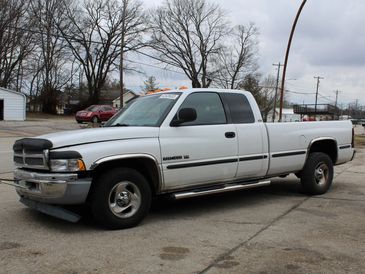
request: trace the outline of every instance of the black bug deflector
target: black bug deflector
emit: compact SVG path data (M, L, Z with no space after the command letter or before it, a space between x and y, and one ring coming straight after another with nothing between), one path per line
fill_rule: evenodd
M16 151L20 151L24 149L39 150L49 149L53 147L53 146L52 142L46 139L30 138L22 138L24 139L17 140L13 146L13 150Z

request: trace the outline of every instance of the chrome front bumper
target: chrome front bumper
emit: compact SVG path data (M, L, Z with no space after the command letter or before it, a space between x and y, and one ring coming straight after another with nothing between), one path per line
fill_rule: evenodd
M36 172L17 169L14 172L14 180L19 187L16 186L17 193L22 197L36 201L52 204L81 204L85 202L91 185L91 178L79 179L77 174L47 173Z

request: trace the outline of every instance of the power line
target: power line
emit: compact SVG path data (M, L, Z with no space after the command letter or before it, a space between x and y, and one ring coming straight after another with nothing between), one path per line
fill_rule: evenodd
M319 97L330 102L333 102L333 100L329 98L327 97L329 96L324 96L320 94L318 94Z
M179 74L185 75L185 73L173 70L167 68L163 68L158 66L146 63L141 62L139 61L135 61L124 58L124 60L128 62L142 65L151 67L163 70L168 71Z
M301 92L288 90L286 89L285 91L289 93L299 94L303 95L316 94L316 93Z
M286 85L288 85L292 86L296 88L305 89L307 89L307 87L296 83L294 82L295 83L291 82L286 82Z

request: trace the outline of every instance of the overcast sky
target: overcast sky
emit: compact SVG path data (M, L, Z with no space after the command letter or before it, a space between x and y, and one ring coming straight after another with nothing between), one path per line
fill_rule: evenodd
M302 95L290 93L289 99L294 102L314 103L315 98L316 80L312 77L317 76L325 77L320 84L320 92L319 103L332 103L335 99L335 90L340 90L339 103L347 104L358 99L361 104L365 104L365 0L308 0L297 26L291 50L287 73L287 79L297 79L288 81L286 87L289 91L308 93L307 95ZM276 68L272 66L273 63L284 62L284 56L291 26L297 11L302 1L298 0L211 0L221 5L227 11L227 17L233 25L242 24L246 25L250 22L254 22L259 29L259 59L260 71L263 76L276 75ZM144 70L148 75L153 74L162 87L173 87L190 84L184 75L155 68L141 65L140 69ZM126 86L136 89L142 85L145 75L126 74ZM144 0L145 8L149 8L160 5L164 0ZM148 64L154 64L152 60L148 60Z

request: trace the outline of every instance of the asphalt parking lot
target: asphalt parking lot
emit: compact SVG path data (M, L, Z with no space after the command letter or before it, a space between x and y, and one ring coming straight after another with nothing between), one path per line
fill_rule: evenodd
M326 195L310 197L301 194L299 182L294 176L274 179L269 187L176 201L156 200L153 204L150 214L138 227L126 230L106 231L98 227L87 216L75 224L62 221L31 210L19 203L18 198L12 187L0 184L0 273L206 273L365 273L365 149L358 147L356 158L352 162L335 168L335 176L333 188ZM63 130L72 130L80 127L72 119L34 120L25 122L0 122L0 178L12 178L12 144L18 138ZM360 127L357 132L362 134Z

